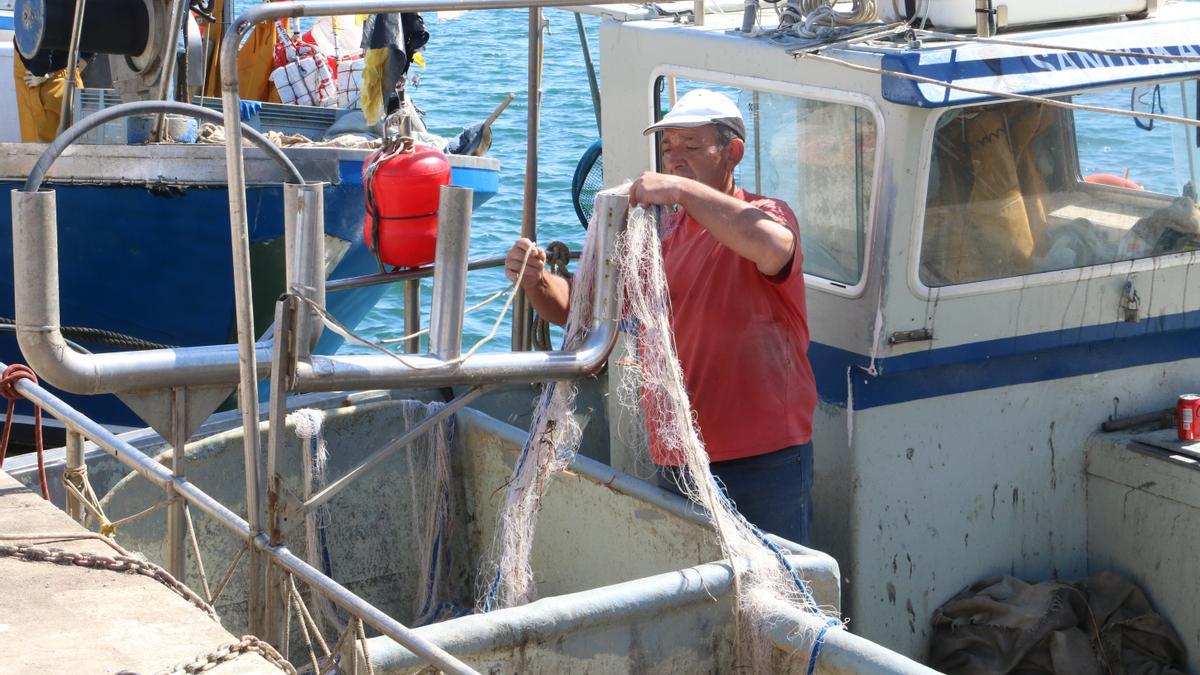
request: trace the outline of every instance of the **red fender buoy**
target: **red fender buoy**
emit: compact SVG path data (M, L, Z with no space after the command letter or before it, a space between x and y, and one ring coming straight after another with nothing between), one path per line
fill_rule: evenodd
M415 144L410 152L401 151L381 158L380 150L369 156L364 164L363 179L367 205L364 227L364 238L369 249L376 252L385 265L411 267L432 263L435 256L438 206L441 186L450 184L451 168L446 155L432 146ZM378 230L378 247L374 234Z
M1134 190L1143 191L1144 187L1124 177L1110 174L1097 173L1084 177L1084 181L1091 184L1105 185L1115 187Z

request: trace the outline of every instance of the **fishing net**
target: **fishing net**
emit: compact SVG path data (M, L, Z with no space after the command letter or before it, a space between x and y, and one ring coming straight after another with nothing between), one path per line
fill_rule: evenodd
M404 472L410 508L408 536L417 550L418 571L412 625L421 626L465 613L451 587L453 578L462 574L450 558L450 528L458 505L451 488L453 416L440 422L405 446L403 453ZM328 451L323 432L325 412L317 409L300 409L288 415L287 420L302 441L302 474L305 501L326 487ZM306 561L332 576L326 533L331 521L329 503L324 503L305 516ZM443 402L399 401L404 433L443 408ZM317 614L338 632L344 631L346 624L328 598L322 594L316 606Z
M599 139L590 146L580 158L573 175L571 188L572 202L576 213L583 227L588 227L594 208L595 196L603 187L602 143Z
M693 417L670 325L670 306L657 223L650 213L638 207L629 211L627 225L615 242L625 324L635 326L630 353L633 364L623 369L618 388L620 405L641 411L665 452L682 460L679 489L706 512L724 554L735 571L735 627L738 667L768 672L772 647L767 635L782 606L796 607L827 620L825 629L837 623L814 600L807 585L776 545L738 513L711 472L708 457ZM536 595L529 560L540 500L550 478L569 464L578 447L581 432L572 415L575 388L566 383L547 384L537 405L529 438L519 456L501 513L490 578L480 603L483 610L529 603ZM596 264L595 227L590 227L573 289L565 346L570 349L587 336L581 327L591 326L591 270ZM806 640L819 648L820 638L815 633Z
M452 576L449 566L449 528L456 505L451 488L451 440L453 433L453 415L408 445L405 451L411 520L410 531L417 547L420 570L413 624L419 626L457 615L460 611L447 587L448 578ZM412 428L424 419L437 413L445 404L435 402L403 401L402 406L405 431Z
M302 474L304 497L306 501L326 486L327 470L329 451L323 431L325 411L305 407L288 414L286 420L302 443ZM305 561L331 575L327 552L327 530L331 523L330 507L326 503L305 514ZM318 622L325 622L336 628L343 624L332 602L323 593L315 601L314 614Z
M550 478L568 466L578 450L582 432L573 414L577 388L571 382L550 382L545 385L535 408L529 437L517 460L500 513L496 537L493 544L492 563L484 568L484 581L477 605L483 611L528 603L536 599L530 557L541 497ZM576 349L586 340L592 325L592 302L597 252L597 228L590 227L571 288L571 313L565 326L563 344L564 349Z

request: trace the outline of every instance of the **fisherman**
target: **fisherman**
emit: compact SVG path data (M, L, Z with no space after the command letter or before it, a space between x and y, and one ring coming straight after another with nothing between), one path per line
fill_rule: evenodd
M57 50L43 50L30 59L24 57L13 43L13 76L20 134L22 142L49 142L55 139L60 122L62 99L67 88L67 52ZM80 89L84 86L79 73L85 66L90 54L81 54L75 77L74 87Z
M645 172L630 187L630 203L662 208L663 260L671 304L671 325L692 407L716 477L744 517L762 529L803 545L809 542L812 517L812 419L816 401L815 379L806 354L809 340L798 223L791 209L782 201L749 193L734 184L734 170L745 154L746 129L738 105L722 94L700 89L685 94L662 120L646 129L643 134L662 132L659 144L665 173ZM506 259L506 276L516 281L527 251L532 248L521 285L534 308L547 320L561 324L567 319L569 282L545 270L545 252L523 237L512 246ZM651 456L658 468L658 484L678 494L684 460L668 456L651 431Z

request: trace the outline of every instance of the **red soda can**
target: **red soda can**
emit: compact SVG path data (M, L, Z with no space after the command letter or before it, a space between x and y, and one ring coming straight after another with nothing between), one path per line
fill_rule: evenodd
M1178 437L1179 441L1193 441L1200 440L1200 429L1197 428L1200 424L1200 394L1186 394L1179 397L1176 410L1176 418Z

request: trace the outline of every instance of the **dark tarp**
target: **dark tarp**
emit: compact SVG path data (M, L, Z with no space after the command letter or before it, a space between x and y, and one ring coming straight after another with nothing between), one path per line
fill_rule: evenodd
M929 666L954 675L971 675L989 673L1054 673L1076 675L1183 675L1186 651L1179 635L1162 616L1154 612L1142 589L1117 574L1101 573L1074 585L1060 582L1027 583L1012 577L994 577L978 582L954 597L934 613Z

